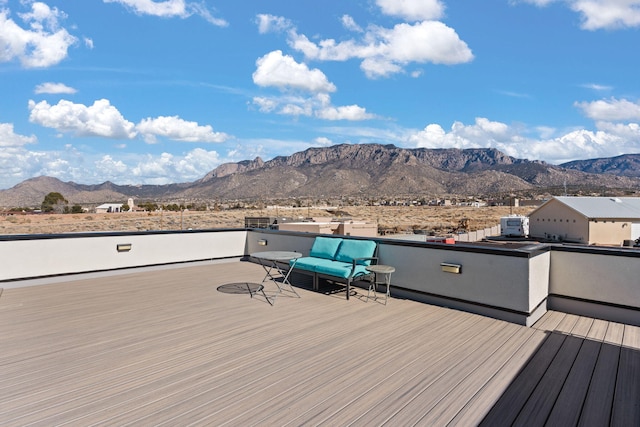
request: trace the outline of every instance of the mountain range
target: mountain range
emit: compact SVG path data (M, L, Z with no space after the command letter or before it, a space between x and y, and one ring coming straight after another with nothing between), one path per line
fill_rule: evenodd
M60 192L71 204L98 204L108 202L123 202L130 198L163 202L185 202L221 200L258 200L296 198L333 198L343 196L367 198L405 196L497 195L516 192L543 192L553 188L567 187L574 191L601 191L605 189L640 190L640 154L629 154L612 158L575 161L556 166L540 161L514 158L492 148L454 149L399 148L393 145L367 144L345 144L328 147L312 148L287 156L280 156L268 161L259 158L221 165L195 182L163 185L119 185L109 182L93 185L64 182L52 177L39 177L26 180L7 190L0 190L0 207L18 207L39 206L48 192Z

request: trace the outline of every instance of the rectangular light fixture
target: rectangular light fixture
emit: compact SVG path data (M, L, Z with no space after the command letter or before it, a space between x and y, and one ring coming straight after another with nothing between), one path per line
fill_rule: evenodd
M258 245L263 246L267 246L267 240L262 239L257 241Z
M441 263L441 268L443 272L453 273L456 274L460 274L461 272L461 268L462 266L458 264L446 263Z
M117 252L127 252L131 250L132 248L132 244L130 243L126 243L128 244L117 244Z

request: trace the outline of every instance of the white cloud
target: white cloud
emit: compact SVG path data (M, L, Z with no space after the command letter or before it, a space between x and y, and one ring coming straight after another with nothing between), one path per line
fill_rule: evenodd
M34 93L39 94L73 94L77 92L77 90L68 86L62 83L47 82L36 86Z
M218 153L214 151L207 151L199 148L191 151L182 156L178 156L168 153L163 153L158 156L147 156L138 160L136 164L129 167L131 175L131 179L130 183L141 182L159 185L180 182L188 182L201 178L221 163Z
M14 133L14 125L10 123L0 123L0 147L19 147L28 144L34 143L38 140L34 135L30 136L25 136Z
M323 137L319 137L314 139L314 143L319 146L323 147L327 147L333 145L333 143L329 138Z
M314 117L324 120L341 120L358 121L372 119L376 117L375 115L367 112L366 109L357 105L343 106L332 106L329 94L321 93L311 97L290 96L290 95L278 97L254 97L253 104L257 106L260 111L266 113L276 113L281 115Z
M395 26L391 29L373 26L369 28L363 36L362 41L350 40L338 42L332 39L325 39L315 44L305 36L298 34L294 31L289 32L290 37L289 43L292 48L303 53L308 59L328 61L344 61L354 58L362 59L361 67L368 77L372 78L388 76L402 71L406 65L413 63L456 64L469 62L473 59L473 55L466 43L459 38L455 30L438 21L424 21L413 24L402 23Z
M355 21L350 15L344 15L342 16L341 21L343 25L344 28L350 31L352 31L360 33L364 31Z
M615 29L640 27L640 0L564 0L572 10L580 14L582 19L581 28L586 30ZM553 2L559 2L562 0L521 0L522 2L533 4L540 7L546 6Z
M612 86L604 85L593 83L590 83L582 85L582 87L593 90L598 91L609 91L613 89L613 87Z
M375 117L374 115L366 112L366 109L356 105L349 105L351 106L329 107L321 109L316 112L316 116L322 119L329 120L344 120L357 121L371 119Z
M312 92L332 92L336 90L335 85L329 81L323 72L318 69L309 69L306 64L298 63L289 55L283 55L280 50L270 52L256 61L257 68L253 75L253 80L255 84L265 87L277 87L281 89L286 89L290 88Z
M165 117L167 116L161 116L156 118L147 118L142 120L136 127L137 131L142 135L147 142L152 143L156 143L155 136L162 136L176 141L189 142L220 143L228 139L228 135L220 132L214 132L210 125L202 126L196 122L186 121L177 116Z
M260 34L264 34L274 32L282 32L287 30L292 27L292 23L287 19L283 17L276 16L268 14L258 14L256 18L256 22L258 26L258 30Z
M629 101L625 99L619 99L612 98L608 100L600 100L592 102L576 102L575 104L578 108L582 109L586 116L594 120L603 121L637 120L640 120L640 103Z
M29 120L34 123L64 132L71 132L78 136L97 136L118 139L131 139L135 137L136 133L134 124L124 119L120 112L105 99L95 101L93 105L87 106L80 104L76 104L66 100L61 100L55 105L50 105L45 101L37 102L29 100L30 115Z
M448 132L438 124L429 124L424 129L409 136L407 140L411 146L430 148L495 148L513 157L547 161L551 163L560 163L572 160L615 156L626 153L640 152L640 125L633 123L625 125L605 122L597 123L597 131L583 129L575 130L555 136L551 135L552 129L545 127L538 128L535 132L482 118L477 118L475 124L469 126L456 121Z
M188 153L183 157L179 159L175 162L175 171L183 178L183 183L186 176L188 181L190 181L202 178L205 174L214 169L221 163L220 155L215 151L207 151L200 148L196 148Z
M413 21L440 19L444 13L444 6L440 0L376 0L377 5L381 8L382 12L388 15L402 18Z
M77 39L65 29L59 27L59 20L66 18L64 13L41 2L35 2L31 4L31 11L18 15L30 29L21 28L16 22L9 18L9 10L0 10L0 62L9 62L17 59L24 68L43 68L58 64L67 57L69 47L76 43Z
M167 18L177 17L185 19L195 14L202 17L212 24L223 27L229 24L224 20L213 16L204 3L187 2L184 0L167 0L163 1L141 0L102 0L106 3L116 3L121 4L131 9L138 15L148 15Z
M126 173L128 169L126 164L121 160L116 160L110 155L103 155L100 159L96 160L93 164L94 164L96 173L101 176L118 176ZM103 181L110 180L111 179L106 179Z
M65 181L71 181L83 184L92 184L110 181L123 185L154 184L164 184L196 181L224 162L216 151L208 151L201 148L197 148L181 154L173 154L163 153L158 155L126 153L114 154L98 154L94 156L77 150L71 145L66 145L63 150L51 151L29 151L15 143L16 146L3 147L0 151L0 189L8 188L26 179L38 176L50 176ZM0 134L3 133L4 126L0 124ZM247 158L242 155L236 160L243 160Z
M273 112L277 108L278 104L277 100L275 98L259 97L254 97L252 101L254 105L258 106L259 111L266 113Z
M629 27L640 27L640 0L575 0L571 2L571 8L582 15L582 28L588 30L609 29L613 29Z

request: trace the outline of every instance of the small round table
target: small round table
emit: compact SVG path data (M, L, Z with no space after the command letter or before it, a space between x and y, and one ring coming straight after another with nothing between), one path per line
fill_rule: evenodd
M266 251L262 252L251 253L250 256L258 260L266 273L261 283L263 287L265 282L270 280L277 285L278 291L274 298L285 290L292 292L300 299L300 296L293 287L289 281L289 277L293 269L298 258L302 256L300 252L282 251ZM273 274L281 275L281 281L277 281ZM281 268L278 263L286 264L286 268ZM290 261L293 261L290 266L289 263ZM273 269L276 271L272 273ZM268 300L271 305L273 304Z
M367 298L367 303L372 289L374 293L374 297L377 301L377 296L376 289L378 284L386 285L386 289L385 304L386 305L388 297L390 296L390 284L391 274L395 271L395 267L387 265L371 265L366 267L366 270L373 273L370 283Z

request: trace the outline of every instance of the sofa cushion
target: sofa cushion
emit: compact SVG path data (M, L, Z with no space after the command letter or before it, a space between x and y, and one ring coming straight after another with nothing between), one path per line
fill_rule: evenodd
M292 266L295 266L296 269L300 269L315 272L315 268L319 261L324 259L310 257L301 257L296 260L292 260L288 263Z
M334 260L345 262L352 263L355 258L364 258L373 257L375 252L376 243L372 241L362 240L343 240L339 247ZM371 265L371 260L364 260L362 261L358 261L358 264L363 265Z
M353 266L352 263L348 263L336 261L321 260L315 267L315 272L321 274L347 279L350 275ZM359 276L360 275L367 274L365 267L357 264L353 277Z
M327 259L334 259L337 251L343 239L339 238L316 237L313 244L310 252L310 256L313 257Z

